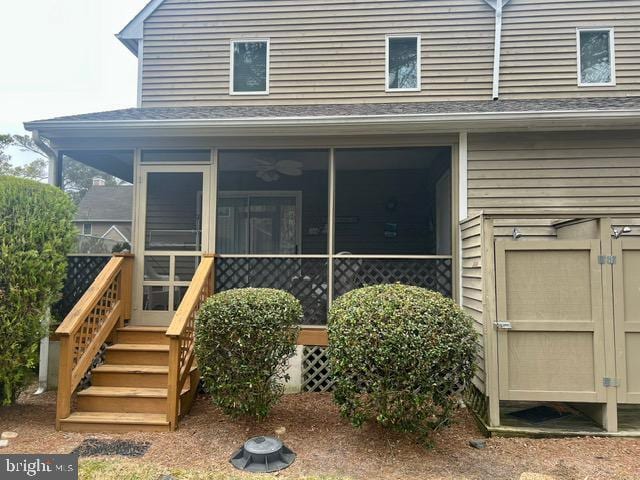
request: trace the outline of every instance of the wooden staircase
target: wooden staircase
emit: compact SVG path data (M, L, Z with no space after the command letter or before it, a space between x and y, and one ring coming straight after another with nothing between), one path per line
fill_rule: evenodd
M167 431L177 428L179 418L188 412L197 393L199 375L193 353L195 316L201 304L212 291L211 277L213 258L203 260L170 326L160 327L125 325L128 299L123 288L130 284L125 277L131 273L126 264L132 258L114 257L74 308L57 331L62 337L56 426L60 430L88 432ZM76 407L72 413L71 408L75 390L85 373L91 371L91 386L75 393ZM103 364L91 369L92 360L106 341L107 345Z

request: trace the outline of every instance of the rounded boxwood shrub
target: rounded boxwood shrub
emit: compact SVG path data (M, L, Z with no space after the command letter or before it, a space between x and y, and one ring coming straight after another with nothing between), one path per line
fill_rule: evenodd
M335 384L334 398L344 416L355 426L361 426L365 421L373 419L382 425L399 431L415 433L426 442L429 433L448 423L458 402L458 393L473 377L477 335L468 316L450 299L438 293L421 288L396 284L371 286L351 291L337 299L330 310L328 328L330 365Z
M66 274L66 257L72 245L75 232L72 222L75 208L69 197L59 189L38 182L12 177L0 176L0 404L12 404L30 379L31 372L37 363L39 339L47 330L40 324L46 311L59 297Z
M299 325L302 319L302 309L300 303L293 295L280 290L259 288L246 288L225 291L214 295L205 302L198 315L196 325L196 355L205 390L211 395L213 402L227 414L233 416L249 416L261 419L267 416L271 408L280 398L284 392L283 381L289 380L286 372L288 359L295 353Z

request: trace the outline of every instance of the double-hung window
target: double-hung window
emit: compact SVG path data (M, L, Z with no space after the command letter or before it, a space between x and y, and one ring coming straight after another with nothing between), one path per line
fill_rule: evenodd
M616 82L615 75L615 64L614 31L612 28L599 28L595 29L577 29L578 65L578 86L614 86Z
M413 35L388 35L386 38L386 91L391 92L416 91L420 91L421 79L421 68L420 35L417 34Z
M260 95L269 93L269 40L233 40L231 43L230 61L231 65L230 86L230 94L235 95Z

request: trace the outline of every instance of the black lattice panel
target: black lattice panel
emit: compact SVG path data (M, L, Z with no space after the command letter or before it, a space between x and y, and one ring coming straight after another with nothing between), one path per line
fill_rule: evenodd
M370 285L397 283L418 286L439 292L447 296L452 296L452 271L450 259L369 259L347 258L335 258L334 263L334 298L354 289Z
M301 302L304 313L303 325L326 325L327 307L327 263L325 259L275 258L227 258L217 258L215 270L216 278L215 285L216 291L250 287L259 288L273 288L288 291Z
M61 300L52 307L52 313L54 317L60 321L64 319L95 279L100 272L109 261L111 256L73 256L68 256L67 275L63 289Z
M302 391L309 392L327 392L333 390L334 383L330 374L329 361L327 356L325 347L310 346L306 346L303 350L302 377Z

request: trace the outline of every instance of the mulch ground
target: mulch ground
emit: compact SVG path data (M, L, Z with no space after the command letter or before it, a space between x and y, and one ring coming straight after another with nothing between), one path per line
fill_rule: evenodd
M0 408L0 431L11 430L20 434L1 453L69 453L87 438L123 440L152 443L145 456L131 461L151 463L169 468L189 468L233 474L238 472L227 462L230 456L248 437L264 434L273 435L275 429L286 427L282 439L298 456L294 465L280 473L281 478L296 478L307 475L341 476L360 479L518 479L525 472L543 474L558 479L640 479L640 440L616 438L527 439L523 438L488 438L486 449L479 450L469 447L468 442L481 436L470 414L464 410L459 411L453 426L436 434L433 448L427 449L406 437L388 432L374 425L368 425L356 430L341 418L329 394L303 394L287 395L273 410L268 420L261 424L233 421L224 416L203 396L198 399L190 415L182 422L179 431L170 433L84 434L56 432L54 428L55 406L55 392L48 392L41 396L23 395L16 406Z

